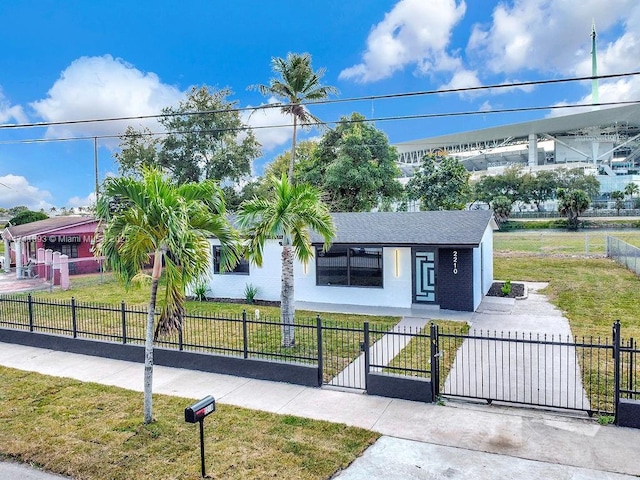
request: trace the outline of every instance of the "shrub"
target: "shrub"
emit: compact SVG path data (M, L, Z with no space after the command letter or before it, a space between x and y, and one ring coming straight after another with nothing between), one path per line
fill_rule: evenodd
M508 281L505 281L501 288L501 290L504 296L508 296L511 292L511 284L510 280L506 280Z
M199 283L195 285L193 290L194 298L198 301L205 301L207 297L207 293L211 292L208 286L205 282L199 282Z
M246 303L251 304L253 304L258 293L258 287L254 286L250 283L246 284L244 292L245 299Z

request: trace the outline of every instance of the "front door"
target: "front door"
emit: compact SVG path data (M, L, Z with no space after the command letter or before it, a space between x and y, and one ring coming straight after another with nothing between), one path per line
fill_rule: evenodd
M413 303L436 303L436 252L432 250L413 250L413 275L414 279L413 286Z

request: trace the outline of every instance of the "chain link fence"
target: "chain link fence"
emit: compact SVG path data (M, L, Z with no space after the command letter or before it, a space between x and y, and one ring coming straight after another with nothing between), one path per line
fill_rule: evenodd
M606 250L607 257L611 258L619 264L624 266L638 275L640 275L640 248L632 245L618 238L607 235Z

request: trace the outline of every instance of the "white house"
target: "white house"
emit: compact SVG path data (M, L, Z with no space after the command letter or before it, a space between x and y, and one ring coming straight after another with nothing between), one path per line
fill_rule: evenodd
M297 262L294 266L296 301L330 304L408 308L417 305L432 305L449 310L474 311L493 282L493 232L497 227L490 211L430 211L424 212L389 212L333 213L336 235L329 251L323 252L321 238L311 235L316 251L315 258L306 265ZM244 298L245 287L250 284L258 289L257 300L280 301L281 249L278 240L270 240L265 246L262 268L244 261L232 272L219 273L219 240L211 239L214 260L210 277L210 296L220 298Z

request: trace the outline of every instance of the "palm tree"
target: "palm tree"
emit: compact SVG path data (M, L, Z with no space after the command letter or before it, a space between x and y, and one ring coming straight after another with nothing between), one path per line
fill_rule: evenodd
M282 336L282 345L287 348L295 344L294 326L295 304L293 259L294 255L300 261L307 263L314 255L314 250L310 240L309 228L323 237L325 251L330 247L330 243L335 235L335 227L327 207L321 200L319 191L307 184L291 185L284 173L280 179L272 176L268 179L273 186L270 198L254 198L243 203L238 214L238 222L247 240L246 250L248 258L258 266L262 266L265 241L269 239L280 239L282 245L281 308Z
M567 215L567 226L568 230L577 230L579 225L579 217L589 206L590 201L586 193L582 189L573 190L569 190L562 188L557 189L558 207L558 211L563 215Z
M307 53L288 53L286 59L276 57L272 58L272 70L280 78L271 78L269 85L260 84L249 86L249 89L256 89L265 96L274 96L289 103L282 106L281 110L284 114L291 115L293 120L293 130L291 156L288 174L289 182L292 183L295 158L297 127L298 121L302 127L320 123L319 119L306 110L304 102L321 100L326 98L330 95L339 93L334 86L324 86L320 82L325 72L324 67L314 72L311 65L311 56Z
M98 255L104 255L107 262L127 286L134 280L145 277L142 272L152 258L151 287L145 338L144 397L144 423L152 422L152 396L153 342L158 336L181 329L185 300L185 286L203 277L207 272L210 255L210 248L207 236L214 235L220 239L223 250L225 268L230 268L235 260L235 243L237 238L224 215L225 207L223 194L217 184L210 180L199 183L188 183L178 186L169 182L158 169L143 167L141 178L123 177L106 179L97 207L97 213L104 228L98 242ZM155 315L159 280L164 270L166 282L161 295L162 303L161 314L154 333Z
M631 182L626 185L624 189L624 193L628 195L633 199L633 195L636 194L640 193L640 188L637 183L633 182Z
M617 215L621 214L620 213L620 209L624 208L624 193L621 191L613 191L610 196L615 202L615 207L617 211Z

